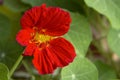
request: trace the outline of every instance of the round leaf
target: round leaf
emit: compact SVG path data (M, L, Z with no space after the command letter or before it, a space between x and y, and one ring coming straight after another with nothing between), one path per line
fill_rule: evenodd
M7 66L1 63L0 64L0 80L8 80L9 76L9 71L7 67L5 67Z
M92 39L92 35L90 29L90 27L85 17L84 17L77 13L71 13L72 21L72 23L69 31L64 37L70 41L71 42L72 42L75 48L78 55L81 56L85 56L86 53L90 43Z
M120 11L120 0L85 0L86 4L99 12L104 15L107 16L111 23L113 28L118 29L120 29L120 15L119 17Z
M90 61L85 58L76 57L76 58L73 63L72 63L68 66L64 68L63 67L62 74L62 80L98 80L98 72L96 68Z

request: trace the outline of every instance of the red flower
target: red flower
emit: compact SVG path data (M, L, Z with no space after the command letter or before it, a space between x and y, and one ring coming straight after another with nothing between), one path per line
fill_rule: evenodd
M57 7L48 7L47 9L45 4L41 5L43 6L38 6L34 7L31 9L25 12L25 13L21 19L21 22L22 30L19 31L17 35L16 39L22 46L26 46L25 50L23 55L26 56L34 56L33 63L35 67L39 72L41 74L46 74L53 73L54 70L58 67L63 67L67 65L71 62L72 62L75 56L76 56L74 48L71 43L64 39L64 38L58 36L61 36L68 32L70 26L71 20L69 13Z

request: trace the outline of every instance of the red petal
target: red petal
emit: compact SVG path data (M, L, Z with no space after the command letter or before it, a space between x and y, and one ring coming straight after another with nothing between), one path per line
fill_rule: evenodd
M33 63L35 67L39 72L41 74L48 74L53 73L54 69L56 69L56 67L51 59L49 58L47 53L45 49L40 50L37 48L34 55Z
M46 6L44 3L42 6L38 6L34 7L31 9L25 12L25 13L21 19L21 24L22 28L28 28L28 27L30 28L37 27L40 33L41 32L51 36L60 36L66 33L67 32L68 32L70 25L71 21L70 14L67 12L59 8L51 7L46 8Z
M50 56L52 60L53 58L53 60L58 67L63 67L67 65L71 62L72 62L76 55L75 52L74 48L71 43L66 40L63 38L57 38L53 40L50 42L49 48L48 46L47 48L47 52L49 56L49 58Z
M23 55L26 56L32 56L36 48L36 45L33 43L30 44L25 48L24 53Z
M46 5L44 4L41 6L36 6L29 10L25 12L21 19L21 24L22 28L28 28L29 27L30 28L37 27L36 24L37 23L39 19L42 19L40 18L44 16L43 12L44 14L43 10L44 12L46 8Z
M38 24L38 26L43 28L40 29L44 29L46 35L47 34L53 36L60 36L66 33L67 32L68 32L70 25L71 21L70 14L67 12L59 8L49 7L48 9L47 7L46 18L45 16L42 20L42 22L40 20L39 23L41 22L41 23L42 24Z
M19 31L16 37L17 42L21 44L23 46L25 46L29 44L29 40L33 37L31 35L33 32L33 30L29 29L23 29Z

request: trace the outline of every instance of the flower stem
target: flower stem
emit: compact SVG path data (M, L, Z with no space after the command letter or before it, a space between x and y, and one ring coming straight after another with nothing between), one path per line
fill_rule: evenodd
M23 57L21 54L20 56L10 71L9 76L10 78L20 63L22 61Z

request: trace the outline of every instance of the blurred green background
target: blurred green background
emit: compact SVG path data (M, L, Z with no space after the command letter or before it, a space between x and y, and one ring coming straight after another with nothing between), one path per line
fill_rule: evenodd
M0 80L120 80L120 14L120 0L0 0ZM24 12L34 6L39 6L44 3L48 5L47 6L61 7L61 8L66 10L70 12L72 20L71 26L69 31L66 35L62 36L64 37L70 41L74 46L76 50L77 56L73 62L73 63L62 69L57 69L53 74L43 75L38 74L38 73L34 68L31 62L32 57L27 57L21 58L21 55L24 49L25 48L21 46L16 42L15 38L17 33L20 29L20 19Z

